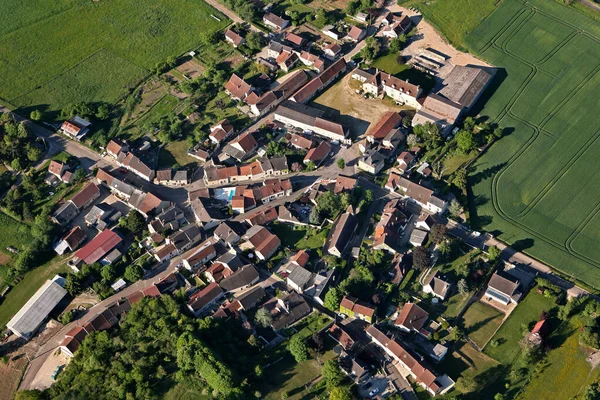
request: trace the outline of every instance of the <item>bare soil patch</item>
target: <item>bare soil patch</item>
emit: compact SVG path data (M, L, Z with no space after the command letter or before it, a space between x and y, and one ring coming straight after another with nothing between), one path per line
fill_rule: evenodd
M184 63L175 68L185 76L191 79L194 79L201 76L205 69L203 66L202 66L192 58Z

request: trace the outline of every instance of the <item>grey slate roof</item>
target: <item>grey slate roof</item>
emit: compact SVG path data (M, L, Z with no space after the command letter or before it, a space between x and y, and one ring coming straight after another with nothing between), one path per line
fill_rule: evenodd
M472 106L488 84L492 77L488 72L480 68L464 66L455 66L443 82L444 86L439 92L443 96L467 108Z

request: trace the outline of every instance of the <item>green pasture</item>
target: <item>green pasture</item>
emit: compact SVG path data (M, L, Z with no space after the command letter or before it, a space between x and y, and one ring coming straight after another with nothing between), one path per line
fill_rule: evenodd
M498 68L495 79L481 103L485 105L479 113L506 129L506 135L473 164L469 172L472 223L478 228L490 231L515 247L553 266L566 275L595 287L600 287L600 248L597 244L600 237L600 203L598 199L600 183L600 131L598 127L599 116L591 110L600 109L600 99L596 89L600 84L600 25L589 17L557 2L534 0L525 3L518 0L506 0L466 38L465 46Z
M505 314L481 302L474 302L462 316L462 324L464 328L464 332L469 336L471 340L477 344L480 348L484 346L501 324Z
M0 83L0 98L17 106L56 110L67 104L79 101L102 101L113 102L121 97L151 69L171 56L177 56L199 46L203 37L226 26L229 20L202 0L186 0L175 2L164 0L142 0L133 2L125 0L78 1L70 0L45 1L33 0L26 3L15 0L5 0L0 11L0 49L0 68L3 78ZM210 15L216 15L221 21L217 20Z

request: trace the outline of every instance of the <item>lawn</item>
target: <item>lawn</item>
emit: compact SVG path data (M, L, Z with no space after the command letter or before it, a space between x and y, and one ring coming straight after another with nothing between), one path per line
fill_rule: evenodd
M459 47L463 44L465 37L474 29L495 9L500 0L403 0L399 1L400 5L407 7L416 7L421 11L427 21L439 29L452 44Z
M279 237L282 242L283 247L294 249L313 249L322 248L328 235L329 229L323 229L321 230L311 229L310 234L307 228L288 224L278 223L270 225L270 228L275 235Z
M158 159L158 168L169 168L175 164L183 167L192 164L197 165L198 160L188 155L187 151L190 147L187 141L183 140L175 141L170 142L164 147L160 151Z
M0 98L19 107L34 107L46 110L57 110L68 104L83 101L93 102L98 101L114 102L122 97L154 67L171 56L177 56L199 46L204 36L223 28L228 24L228 19L201 0L187 0L175 3L165 0L142 0L134 2L123 0L110 0L83 2L71 0L61 0L50 2L34 0L24 5L19 0L5 0L0 11L2 22L0 29L0 46L3 50L0 64L4 75L0 87ZM216 15L221 21L217 20L210 15Z
M12 254L5 249L10 246L19 249L23 249L23 244L31 241L31 237L29 231L29 226L14 219L2 212L0 212L0 251L8 254Z
M64 273L70 271L66 264L67 255L63 257L55 257L48 262L26 273L21 281L14 287L10 290L0 305L0 327L3 327L43 284L46 280L51 279L54 275Z
M444 158L443 163L443 175L447 177L452 174L462 166L474 158L474 155L469 154L465 154L454 152Z
M400 63L396 60L400 54L391 52L377 58L372 62L371 66L378 68L383 71L390 74L395 75L408 69L410 67L406 64Z
M490 368L499 364L496 361L477 351L468 343L459 343L452 353L449 352L443 360L439 363L438 372L442 373L446 373L454 380L461 376L474 377L484 372Z
M539 319L542 311L549 311L556 306L554 303L554 298L547 298L532 289L518 305L492 339L499 342L498 347L492 347L489 343L485 348L485 353L497 360L505 364L511 364L520 353L521 349L519 342L523 337L522 325L526 325L530 330Z
M202 394L202 391L197 389L187 388L183 383L178 383L170 389L164 396L164 400L208 400L212 399L212 396Z
M491 307L480 302L475 302L470 306L462 317L462 324L464 331L480 348L484 346L486 342L490 339L502 322L504 314Z
M315 311L295 325L293 327L293 331L297 331L297 334L304 338L309 338L314 333L320 331L332 322L332 319L325 315L319 312Z
M152 134L154 132L146 131L145 129L149 124L158 122L163 117L169 114L179 103L179 99L171 94L166 94L156 102L138 119L125 128L124 129L122 135L130 140L134 140L148 134Z
M578 341L578 333L582 325L582 321L576 317L560 326L556 332L550 338L550 345L557 348L551 350L547 357L548 365L538 376L527 385L524 391L520 394L519 399L525 400L544 399L570 399L581 393L587 385L598 380L600 373L600 369L591 370L590 366L586 361L587 354L580 347Z

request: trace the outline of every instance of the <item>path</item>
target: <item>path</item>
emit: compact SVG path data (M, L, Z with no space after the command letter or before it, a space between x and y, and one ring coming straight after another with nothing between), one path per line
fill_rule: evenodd
M206 0L204 1L225 15L235 23L245 24L249 24L251 29L257 32L263 32L252 24L246 21L241 18L235 13L224 5L215 0Z
M600 5L590 0L579 0L579 2L599 12L600 12Z

